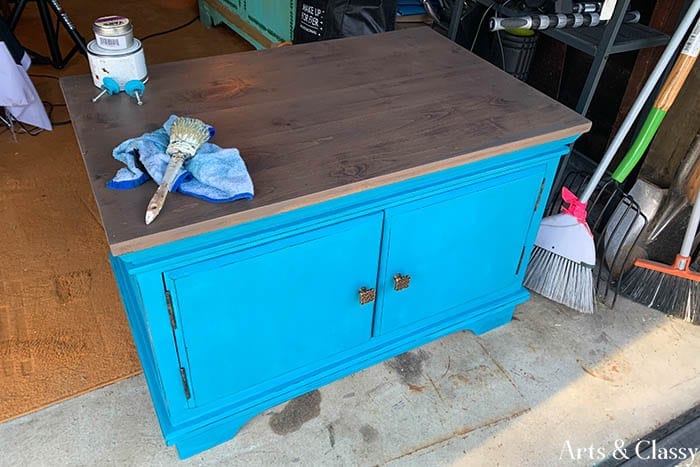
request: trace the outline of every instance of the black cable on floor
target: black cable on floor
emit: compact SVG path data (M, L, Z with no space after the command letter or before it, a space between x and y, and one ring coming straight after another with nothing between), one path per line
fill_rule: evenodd
M160 32L154 33L147 35L140 39L142 43L143 42L151 38L171 33L179 30L189 26L199 19L199 14L187 22L179 26Z

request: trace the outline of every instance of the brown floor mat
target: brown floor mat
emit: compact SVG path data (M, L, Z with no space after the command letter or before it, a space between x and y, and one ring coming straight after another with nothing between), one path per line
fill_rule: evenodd
M139 372L140 368L108 261L108 250L71 127L65 126L35 137L18 134L18 143L0 142L0 239L0 351L0 420L8 419Z
M0 423L135 374L141 370L108 260L108 248L72 128L68 124L34 137L21 133L15 142L0 126L0 305ZM188 0L151 2L146 10L137 0L80 2L67 10L83 35L90 41L92 22L97 16L122 12L141 12L140 18L133 18L136 38L182 24L197 14L196 1ZM171 35L154 38L143 44L148 64L247 50L252 48L225 27L208 30L197 22ZM46 44L36 17L36 7L29 3L16 34L25 47L45 52ZM62 76L88 72L87 60L77 55L60 71L48 66L32 66L29 74ZM36 75L33 79L42 99L55 103L63 102L57 80ZM58 121L67 119L65 107L55 107L52 119ZM71 43L62 31L63 50L70 50Z

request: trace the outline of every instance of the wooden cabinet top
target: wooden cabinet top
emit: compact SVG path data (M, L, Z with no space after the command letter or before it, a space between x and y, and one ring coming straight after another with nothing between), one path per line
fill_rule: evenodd
M91 103L96 91L89 75L61 78L61 84L112 253L117 255L237 224L515 150L581 134L589 129L590 121L494 67L428 28L414 28L395 32L183 61L150 66L143 107L123 93ZM145 208L157 185L151 181L131 190L115 191L105 185L123 165L111 157L113 148L123 141L159 128L171 114L200 118L217 129L212 144L239 149L256 187L253 200L216 204L171 192L161 214L150 226L144 223Z

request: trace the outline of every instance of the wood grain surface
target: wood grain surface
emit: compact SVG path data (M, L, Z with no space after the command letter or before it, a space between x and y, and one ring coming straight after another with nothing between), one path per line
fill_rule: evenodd
M150 66L144 106L138 106L125 94L90 102L96 91L88 75L61 79L61 84L113 255L120 254L240 223L510 151L586 132L591 125L586 119L475 56L428 28L415 28L394 32ZM255 184L255 199L215 205L175 193L169 196L164 210L155 222L146 226L143 219L147 204L157 185L153 181L129 191L113 191L104 186L122 165L111 157L111 150L123 141L157 129L172 114L200 118L218 130L213 142L223 147L238 147Z

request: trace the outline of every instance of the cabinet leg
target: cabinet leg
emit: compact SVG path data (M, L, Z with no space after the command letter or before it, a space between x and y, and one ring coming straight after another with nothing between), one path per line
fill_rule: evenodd
M232 439L245 424L249 421L251 417L237 418L232 417L217 422L197 430L176 440L175 443L180 459L185 459Z
M214 25L214 21L211 14L210 8L206 2L199 0L198 4L199 6L200 20L206 28L210 28Z

